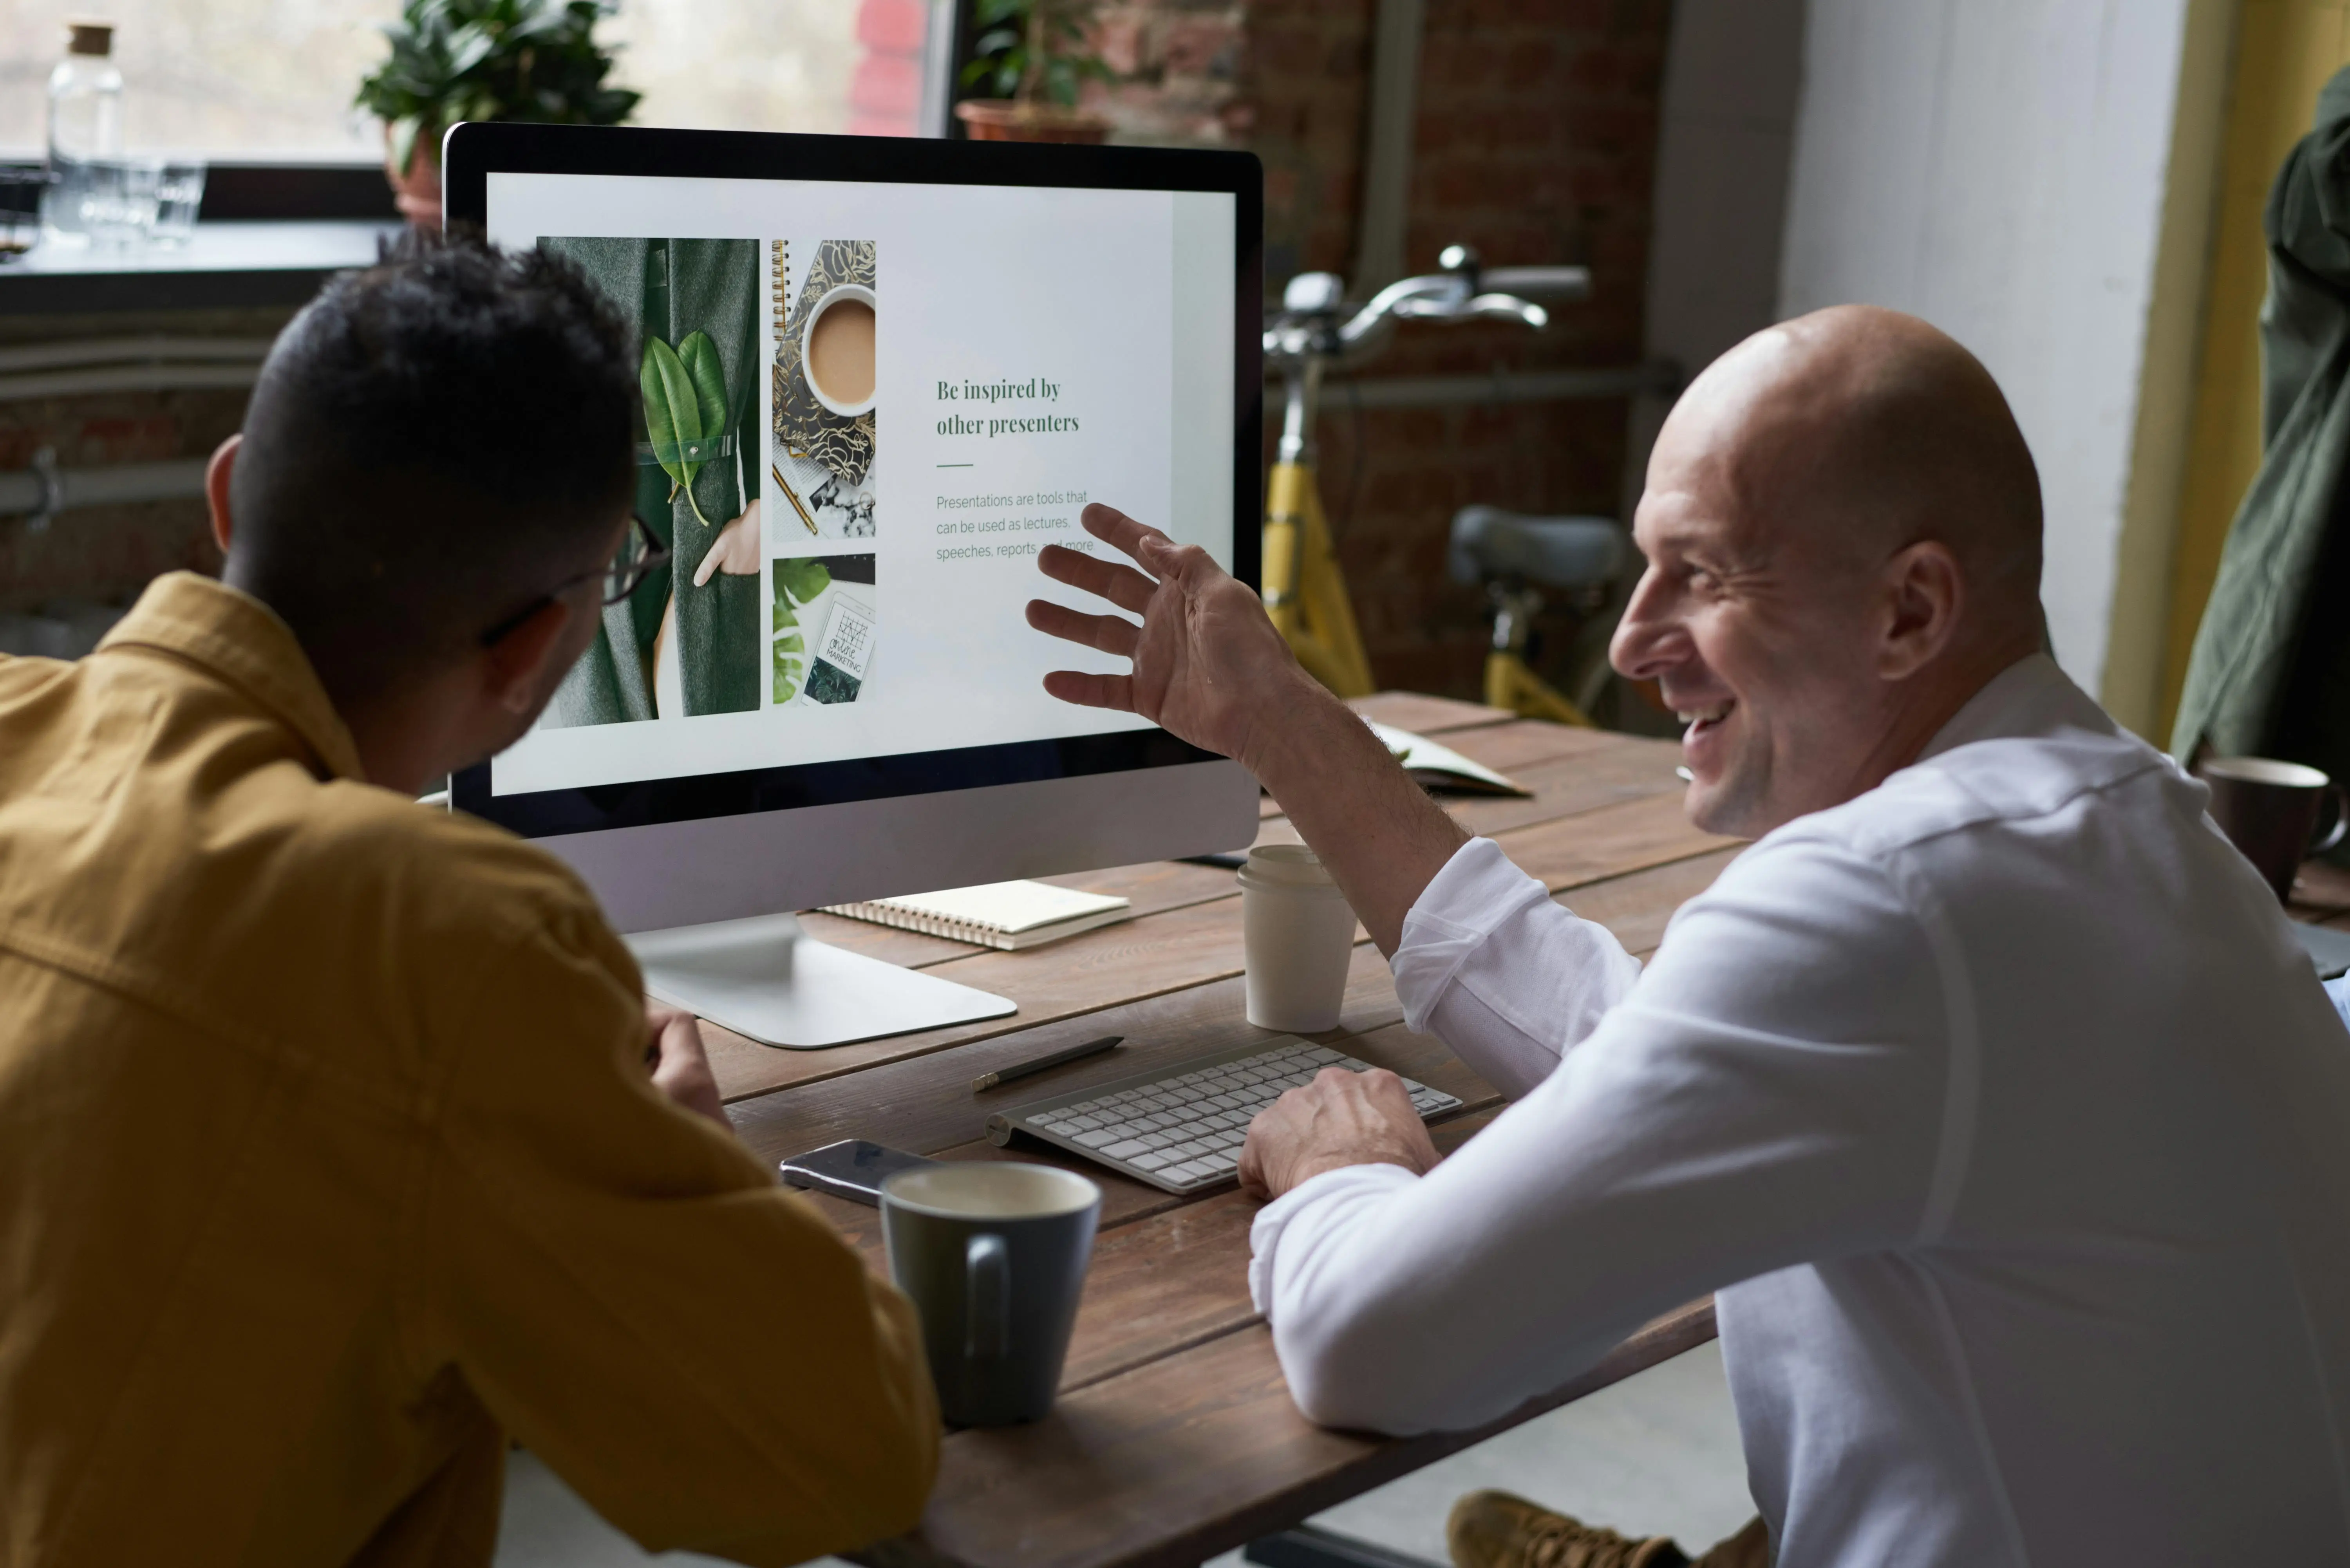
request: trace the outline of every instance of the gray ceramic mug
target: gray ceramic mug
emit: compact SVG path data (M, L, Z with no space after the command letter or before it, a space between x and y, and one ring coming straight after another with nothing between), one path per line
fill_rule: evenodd
M1049 1412L1058 1386L1098 1219L1101 1189L1086 1178L1053 1167L996 1161L951 1161L899 1172L883 1180L880 1205L890 1277L916 1306L943 1416L957 1426L995 1426L1036 1419Z

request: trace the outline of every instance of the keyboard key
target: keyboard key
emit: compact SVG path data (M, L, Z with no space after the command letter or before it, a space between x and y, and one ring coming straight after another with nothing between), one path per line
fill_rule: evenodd
M1121 1160L1127 1160L1151 1152L1144 1143L1130 1139L1104 1147L1100 1152L1105 1158Z
M1237 1166L1237 1156L1230 1153L1221 1153L1211 1157L1201 1162L1209 1166L1220 1175L1229 1174L1235 1170Z
M1191 1160L1210 1151L1205 1144L1196 1142L1187 1142L1169 1148L1165 1151L1173 1158L1179 1160Z
M1205 1179L1214 1174L1211 1168L1204 1163L1184 1163L1167 1168L1157 1173L1165 1179L1188 1184L1192 1184Z
M1146 1152L1132 1158L1129 1162L1136 1169L1146 1172L1156 1171L1171 1163L1162 1155L1153 1152Z
M1089 1149L1098 1149L1116 1140L1116 1135L1107 1129L1079 1130L1072 1140Z

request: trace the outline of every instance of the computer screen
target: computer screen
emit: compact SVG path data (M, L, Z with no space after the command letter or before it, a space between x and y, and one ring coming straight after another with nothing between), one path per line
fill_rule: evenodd
M1047 670L1124 665L1031 631L1022 607L1034 596L1081 601L1036 571L1040 547L1097 548L1077 520L1088 501L1108 503L1235 567L1256 452L1240 452L1243 250L1254 248L1253 193L1232 190L996 182L968 159L941 168L957 179L755 176L502 170L481 171L482 222L494 243L559 254L582 267L639 335L645 417L638 436L638 511L674 556L630 602L607 608L597 639L532 732L460 793L468 808L549 832L728 808L725 790L631 796L601 786L763 776L764 790L733 794L733 810L931 787L1195 757L1187 747L1137 747L1146 721L1056 702L1041 687ZM826 764L919 758L927 766L828 771ZM1089 165L1131 182L1153 164ZM833 139L741 138L804 147ZM1062 742L1049 766L1034 748Z
M541 840L582 876L639 955L649 992L767 1043L806 1048L1009 1014L1009 999L810 939L792 911L851 900L1159 859L1246 845L1257 830L1257 787L1243 769L1133 717L1060 704L1041 687L1048 670L1122 666L1029 629L1027 599L1084 602L1036 571L1043 546L1096 547L1077 521L1088 502L1107 502L1256 580L1261 429L1262 171L1246 154L522 125L459 125L443 139L444 210L507 248L539 247L580 267L628 324L642 395L634 509L671 557L631 597L603 609L594 640L529 734L452 783L455 805Z

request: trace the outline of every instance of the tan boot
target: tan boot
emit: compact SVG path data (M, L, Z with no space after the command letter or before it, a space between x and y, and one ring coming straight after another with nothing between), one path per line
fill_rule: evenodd
M1660 1536L1637 1542L1610 1530L1590 1526L1507 1492L1485 1490L1461 1497L1448 1519L1447 1540L1454 1568L1687 1568L1688 1558L1669 1538Z
M1771 1557L1769 1536L1764 1521L1759 1516L1733 1536L1719 1542L1696 1561L1692 1568L1770 1568Z

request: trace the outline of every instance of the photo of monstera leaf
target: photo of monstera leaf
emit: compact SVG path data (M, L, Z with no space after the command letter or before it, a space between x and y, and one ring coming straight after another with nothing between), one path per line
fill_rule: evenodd
M716 345L706 333L696 329L674 348L649 333L640 369L640 387L648 431L656 461L678 488L681 488L697 520L706 528L711 525L693 495L692 484L706 462L717 455L730 418L723 371Z
M773 647L773 701L779 707L797 695L806 676L807 656L797 612L830 587L832 579L829 570L820 558L784 559L774 562Z

